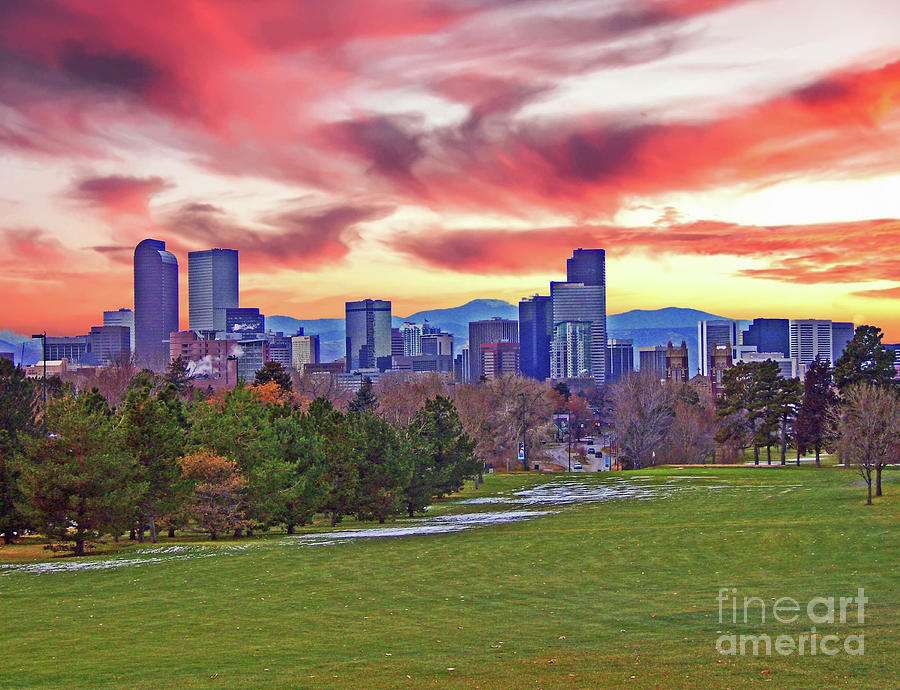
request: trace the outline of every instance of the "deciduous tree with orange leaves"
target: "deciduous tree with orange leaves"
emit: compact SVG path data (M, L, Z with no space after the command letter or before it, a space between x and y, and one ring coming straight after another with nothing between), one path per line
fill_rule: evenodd
M186 478L194 482L194 487L188 503L188 509L191 516L203 530L209 532L211 539L215 540L223 532L244 527L247 521L245 513L247 502L248 481L241 474L237 466L233 461L209 451L202 450L184 456L180 461L182 471Z

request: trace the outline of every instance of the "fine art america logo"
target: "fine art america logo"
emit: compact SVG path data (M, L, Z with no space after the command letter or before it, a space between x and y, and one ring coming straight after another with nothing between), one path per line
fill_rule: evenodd
M736 633L721 634L716 640L716 650L723 655L735 655L770 656L774 654L783 656L796 655L836 655L842 652L849 655L864 655L864 634L822 634L815 626L833 626L843 624L865 624L865 604L869 601L862 588L858 588L856 597L817 596L803 604L791 597L783 597L767 602L759 597L738 597L736 588L720 588L717 597L719 623L741 627L779 624L790 625L800 622L803 627L808 620L809 629L799 633L771 635L767 633L746 634Z

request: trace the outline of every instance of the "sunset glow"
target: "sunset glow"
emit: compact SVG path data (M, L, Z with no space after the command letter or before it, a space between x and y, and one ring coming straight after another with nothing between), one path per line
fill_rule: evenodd
M344 301L368 297L393 300L395 315L460 304L477 297L517 300L562 277L574 246L607 249L608 310L688 306L734 317L824 318L880 325L888 342L900 341L900 8L896 0L327 0L158 0L37 0L0 4L0 329L82 334L105 310L131 306L133 246L146 236L164 240L182 264L182 320L187 326L187 252L216 246L240 250L242 305L300 318L341 317Z

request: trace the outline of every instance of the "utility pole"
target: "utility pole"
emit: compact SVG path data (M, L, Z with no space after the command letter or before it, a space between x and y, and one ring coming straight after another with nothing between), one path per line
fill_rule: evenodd
M40 339L42 343L42 360L43 368L42 391L42 399L43 413L46 418L47 396L47 369L46 330L42 333L38 334L34 334L30 337L33 339Z

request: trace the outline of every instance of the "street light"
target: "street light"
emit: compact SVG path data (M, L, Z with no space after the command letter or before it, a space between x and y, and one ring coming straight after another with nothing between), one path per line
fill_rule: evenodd
M46 338L46 331L39 334L34 334L30 337L33 339L40 339L42 343L42 358L43 368L42 391L43 412L46 416L47 394L47 373Z
M526 409L525 393L519 393L516 395L522 399L522 429L521 458L523 465L523 470L528 471L527 452L527 432Z

